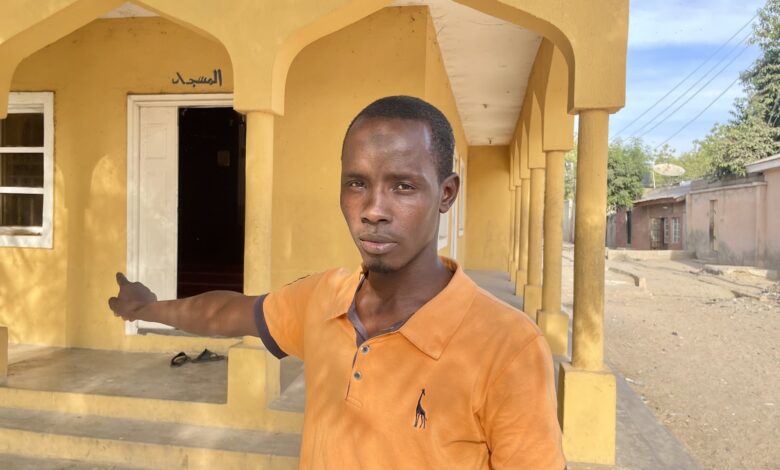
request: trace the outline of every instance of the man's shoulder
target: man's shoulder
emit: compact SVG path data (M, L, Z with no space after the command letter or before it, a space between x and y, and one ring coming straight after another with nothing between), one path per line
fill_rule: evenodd
M286 284L286 286L305 285L312 287L323 284L331 287L340 285L348 282L351 277L354 276L354 271L350 271L344 268L333 268L327 270L302 276Z
M359 273L355 271L350 271L344 268L335 268L324 271L307 275L289 283L272 294L287 297L293 296L305 301L316 299L331 301L335 301L349 294L350 289L355 290L352 286L358 277Z
M541 335L541 331L531 318L522 311L499 299L489 292L477 286L474 299L469 309L468 321L468 328L472 334L487 338L493 343L513 344L517 347L521 347Z

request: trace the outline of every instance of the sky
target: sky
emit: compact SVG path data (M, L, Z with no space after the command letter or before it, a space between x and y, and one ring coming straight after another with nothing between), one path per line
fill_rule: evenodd
M640 137L653 148L667 142L678 154L692 148L694 140L704 138L715 123L723 123L729 120L734 99L745 94L739 81L729 87L756 59L760 52L757 46L740 43L752 30L752 25L745 28L723 47L727 40L749 22L759 8L764 4L763 0L631 0L630 8L627 74L626 106L610 119L610 134L612 138ZM698 67L699 69L667 97L647 112L649 108ZM682 127L705 111L687 127ZM691 98L700 89L700 93Z

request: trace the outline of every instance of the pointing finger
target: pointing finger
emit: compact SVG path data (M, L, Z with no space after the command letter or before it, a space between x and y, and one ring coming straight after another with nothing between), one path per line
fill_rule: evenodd
M122 272L117 272L116 275L117 284L121 287L122 286L130 283L130 282L125 276Z

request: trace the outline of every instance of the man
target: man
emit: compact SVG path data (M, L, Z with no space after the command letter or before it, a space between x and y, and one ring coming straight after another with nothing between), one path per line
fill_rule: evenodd
M252 297L230 292L211 292L185 299L161 302L142 284L129 282L119 273L120 294L108 301L113 311L127 320L138 319L165 323L197 334L230 336L257 335L277 358L292 354L305 360L306 404L300 464L304 469L564 469L550 351L541 333L527 317L478 288L454 261L437 257L438 216L451 208L459 191L459 176L452 171L454 140L451 126L439 110L418 98L399 96L380 99L362 110L348 128L342 147L340 206L364 264L354 273L339 269L306 277L265 296Z

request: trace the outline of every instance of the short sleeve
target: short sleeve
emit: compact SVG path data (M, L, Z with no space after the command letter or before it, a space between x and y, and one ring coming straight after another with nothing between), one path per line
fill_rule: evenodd
M322 275L313 275L298 280L258 299L255 309L255 317L259 335L269 352L280 358L289 355L295 356L303 359L304 353L303 340L304 334L305 316L309 302Z
M525 468L543 470L563 470L566 464L562 449L561 431L557 418L557 404L551 351L543 336L539 335L529 342L501 372L488 389L481 415L490 451L490 467L495 470Z

